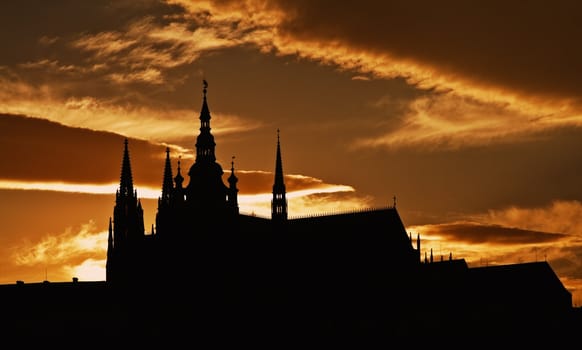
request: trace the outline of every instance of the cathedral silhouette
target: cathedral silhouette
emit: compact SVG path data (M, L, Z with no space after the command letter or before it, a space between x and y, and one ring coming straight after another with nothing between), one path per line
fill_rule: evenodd
M470 268L464 260L429 256L421 257L421 238L407 233L396 206L289 219L279 130L277 136L270 219L239 213L237 179L233 161L225 185L223 168L216 160L216 144L210 127L211 115L207 99L207 84L204 80L199 134L196 141L196 159L187 172L187 183L179 160L174 177L170 154L167 148L155 225L149 233L145 231L142 206L133 182L129 142L124 140L120 181L109 225L105 281L35 283L0 286L0 294L7 317L13 320L9 333L25 335L32 331L45 336L64 328L83 334L87 323L103 337L130 339L254 339L274 337L281 341L319 336L330 336L336 339L348 336L382 337L385 341L396 336L452 339L460 334L480 337L509 336L519 339L527 337L570 337L582 324L581 312L572 307L572 297L546 261ZM51 319L49 328L38 319Z
M417 236L415 250L395 207L297 219L288 219L287 203L280 142L278 129L270 219L239 213L237 179L232 161L227 187L223 181L223 169L216 161L215 150L216 144L210 128L211 115L207 100L207 84L204 80L203 98L200 116L200 131L196 143L196 158L188 172L189 182L185 185L179 160L177 167L177 175L173 176L169 147L166 152L161 195L158 200L155 229L149 234L145 233L142 206L133 185L129 146L126 138L122 160L120 183L109 229L107 263L107 282L114 284L134 284L154 278L185 277L199 271L207 258L220 260L208 267L212 269L224 264L227 269L243 266L251 260L256 260L262 265L271 265L278 261L281 274L287 264L295 269L309 262L310 268L322 268L321 264L331 264L325 268L345 264L348 272L363 264L369 265L365 269L376 268L385 269L397 262L401 271L417 266L420 260L420 238ZM266 266L254 266L251 271L261 271ZM293 252L290 256L285 256L289 249Z

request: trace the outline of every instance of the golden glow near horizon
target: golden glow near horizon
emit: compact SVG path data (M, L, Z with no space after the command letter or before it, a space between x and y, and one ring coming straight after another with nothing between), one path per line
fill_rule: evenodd
M63 233L45 235L39 242L25 242L14 248L14 260L16 265L34 268L40 268L50 266L50 279L54 281L66 281L76 276L79 280L105 280L105 265L104 250L107 246L108 231L95 232L95 224L91 222L83 225L76 233L68 229ZM332 194L336 192L354 192L353 187L342 185L331 185L318 183L315 188L287 192L289 200L289 212L296 217L316 213L323 213L332 210L352 210L360 208L366 204L354 196L351 200L343 201L340 206L314 200L310 200L310 196L317 194ZM57 183L36 183L0 180L0 189L33 190L113 195L118 188L117 184L96 185ZM261 194L239 195L240 212L270 218L272 194L268 193ZM136 187L139 198L158 199L161 190L140 186ZM6 280L0 275L0 283L14 283L11 279ZM143 208L152 215L156 212L154 208ZM28 282L40 281L38 276L37 280Z
M84 281L99 280L105 280L105 255L107 247L108 231L97 231L93 221L82 225L76 230L68 228L62 233L45 235L37 242L24 241L12 252L16 267L27 267L34 270L42 270L46 273L42 277L52 281L69 281L74 277ZM0 282L13 284L14 280L6 280L6 276L0 276ZM41 280L41 276L37 273L35 279L27 282L37 282Z

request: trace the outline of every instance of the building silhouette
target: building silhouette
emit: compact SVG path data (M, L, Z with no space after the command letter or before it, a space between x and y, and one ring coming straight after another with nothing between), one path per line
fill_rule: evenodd
M318 336L371 336L386 339L396 336L454 337L460 334L484 337L499 335L518 338L533 336L569 337L581 323L580 311L573 308L571 294L564 287L547 262L469 268L463 259L439 259L421 255L421 237L408 234L395 205L381 208L289 219L279 129L277 135L270 219L239 213L234 156L230 166L230 174L225 174L215 155L216 144L211 131L211 115L207 99L207 84L204 80L199 136L196 141L196 159L187 172L179 160L174 175L169 148L166 153L155 225L149 233L145 230L141 203L133 183L129 142L124 143L119 187L109 225L105 282L74 282L1 285L0 296L13 302L6 305L7 315L15 321L11 334L25 334L31 329L44 334L65 327L84 333L78 325L88 318L104 338L141 338L252 339L275 337L281 341ZM44 330L36 320L46 314L53 318L52 327Z

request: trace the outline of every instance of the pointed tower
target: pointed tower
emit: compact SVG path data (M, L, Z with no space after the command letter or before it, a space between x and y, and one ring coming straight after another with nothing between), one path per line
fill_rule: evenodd
M228 190L222 179L223 171L222 167L216 162L215 151L215 143L214 138L210 131L211 130L210 123L211 117L207 101L207 92L208 84L204 79L203 100L200 116L200 133L197 138L196 147L196 159L189 172L190 181L185 191L188 214L192 218L192 225L199 225L204 221L211 219L215 220L228 212L227 200Z
M230 209L233 214L239 214L239 211L237 195L238 191L237 186L238 179L234 173L234 155L231 162L231 174L228 179L229 184L228 203Z
M163 206L169 206L172 200L174 190L173 185L173 177L171 167L170 155L170 151L169 146L166 150L166 157L164 171L162 189L162 195L159 199L159 203L158 206L162 205Z
M158 234L163 234L159 237L165 236L167 232L171 231L172 211L174 194L174 190L171 167L170 152L169 148L166 148L166 155L162 185L162 192L161 197L158 198L158 206L156 216L156 230Z
M211 117L207 101L207 91L208 85L205 79L203 82L203 102L199 119L201 123L200 129L200 133L197 139L196 148L196 162L204 162L211 163L215 161L215 148L216 144L213 136L211 133L210 121Z
M433 254L433 250L431 247L430 252L430 263L433 263L434 261Z
M274 222L285 222L287 219L287 211L286 188L285 188L281 154L280 145L280 132L277 128L277 142L276 161L276 165L273 189L272 208L272 215L271 217Z
M124 141L124 151L122 161L120 180L119 195L127 198L132 196L134 192L132 174L129 154L128 143L127 137Z
M121 169L120 186L116 193L116 202L114 207L113 224L110 228L108 239L107 268L106 275L109 282L127 281L129 277L134 273L135 260L134 258L142 243L145 235L143 216L143 209L137 195L137 191L133 188L133 183L128 144L128 140L125 138Z
M116 195L116 203L114 209L113 229L114 235L114 249L128 246L129 242L141 239L145 233L143 219L143 211L137 197L137 191L133 188L133 183L128 144L128 139L124 140L124 152L123 154L119 189Z

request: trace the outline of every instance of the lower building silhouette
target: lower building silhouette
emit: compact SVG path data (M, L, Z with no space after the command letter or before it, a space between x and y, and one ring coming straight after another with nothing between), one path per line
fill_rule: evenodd
M196 144L196 159L188 171L189 181L185 187L180 162L174 177L169 150L167 150L155 227L149 233L144 229L143 209L133 184L128 140L124 143L120 182L109 227L106 272L106 281L22 283L0 286L3 314L8 323L3 329L6 336L52 338L97 337L101 339L148 340L187 339L193 342L277 339L278 344L314 337L337 339L360 337L388 340L397 337L454 339L459 336L528 338L570 338L581 325L580 310L572 306L572 297L547 262L538 262L470 268L463 259L430 259L421 257L421 238L408 235L395 205L381 208L295 218L288 217L279 131L277 137L271 218L239 213L237 179L233 162L225 186L222 167L216 162L214 138L210 131L210 112L207 101L207 85L204 81L200 131Z

